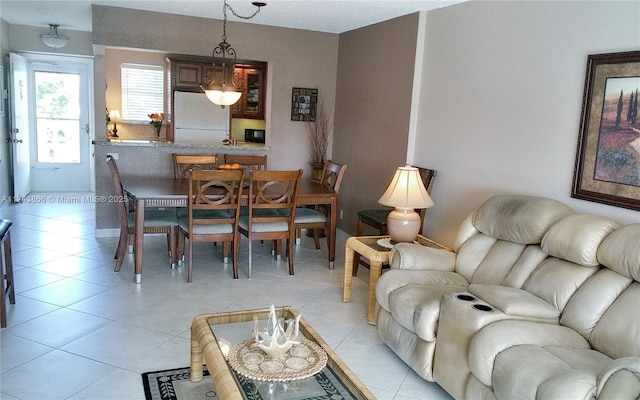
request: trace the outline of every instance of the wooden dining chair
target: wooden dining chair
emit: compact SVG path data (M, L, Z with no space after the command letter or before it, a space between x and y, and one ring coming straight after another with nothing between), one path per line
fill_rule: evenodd
M174 179L188 179L188 174L190 169L209 170L217 169L218 163L218 154L181 154L173 153L172 155L174 171Z
M357 212L358 217L356 231L356 236L363 236L365 224L377 230L379 235L387 235L387 216L392 211L391 207L387 209L371 209L361 210ZM421 176L424 185L428 193L430 194L434 184L435 178L437 174L437 170L417 167ZM423 234L424 221L426 213L426 209L416 210L420 216L421 224L421 228L420 233ZM359 255L354 255L353 268L353 276L357 275L359 261Z
M239 232L248 238L249 250L248 277L252 278L252 241L257 240L276 240L276 256L280 256L281 242L286 239L287 247L286 255L288 259L289 274L294 275L293 254L293 245L295 241L295 230L294 221L300 181L303 171L265 171L255 170L251 172L248 199L248 213L241 213L238 225ZM289 210L286 215L279 210Z
M319 232L323 229L328 232L328 208L324 205L318 205L314 207L297 207L295 218L296 237L298 241L301 236L301 229L307 229L312 232L316 248L320 250ZM330 186L338 195L344 174L348 166L340 164L327 160L324 165L321 176L320 183L323 185ZM328 246L330 239L330 235L326 235Z
M188 175L189 183L188 211L187 215L178 217L180 237L179 246L179 252L183 253L185 238L188 239L188 263L187 282L192 283L193 244L200 242L222 242L223 262L227 262L228 257L229 243L232 243L232 253L233 275L234 279L238 279L238 261L240 241L238 226L245 174L245 170L199 170L191 169Z
M238 164L251 170L267 170L267 155L253 155L231 154L224 154L224 164Z
M121 179L117 165L113 157L109 154L105 160L112 174L114 186L114 199L118 199L117 204L120 222L120 231L119 240L115 256L116 262L114 271L119 272L123 263L126 251L128 246L133 246L133 239L135 224L135 216L134 209L131 202L125 197ZM170 252L172 267L177 261L177 245L178 225L175 210L157 210L149 209L145 211L144 220L144 234L166 234L169 251Z

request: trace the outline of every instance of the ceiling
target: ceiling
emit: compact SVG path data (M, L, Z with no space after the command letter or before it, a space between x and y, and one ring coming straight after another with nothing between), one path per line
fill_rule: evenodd
M421 0L415 1L393 0L380 1L362 0L266 0L267 6L263 8L257 16L250 20L240 19L227 12L228 21L241 21L251 23L332 33L341 33L414 12L438 8L457 3L464 0ZM66 30L92 31L91 4L112 6L218 19L223 19L223 1L217 0L142 0L138 1L124 0L0 0L0 17L11 24L48 27L49 24L59 24L60 35ZM228 4L241 16L247 16L253 13L255 9L250 0L228 0Z

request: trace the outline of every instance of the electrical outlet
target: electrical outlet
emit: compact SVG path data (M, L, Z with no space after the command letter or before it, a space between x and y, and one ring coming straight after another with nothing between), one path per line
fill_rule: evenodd
M119 159L119 153L107 153L107 156L112 156L115 160Z
M343 215L344 213L342 209L340 210L339 211L339 219L342 220L343 220Z

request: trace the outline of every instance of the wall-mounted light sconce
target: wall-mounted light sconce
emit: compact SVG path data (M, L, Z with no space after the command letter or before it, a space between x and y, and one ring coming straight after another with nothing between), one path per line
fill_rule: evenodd
M41 34L40 37L43 43L47 46L53 48L61 48L66 46L70 40L69 37L59 35L57 30L60 25L54 24L49 24L50 29L48 34Z

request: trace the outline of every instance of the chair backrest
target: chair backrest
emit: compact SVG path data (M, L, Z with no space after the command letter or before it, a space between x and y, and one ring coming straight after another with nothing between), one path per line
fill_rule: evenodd
M111 172L112 177L114 185L114 193L115 197L118 201L116 202L121 223L121 227L128 227L127 217L127 213L129 212L129 205L125 198L122 184L121 179L117 165L114 158L110 154L106 158L106 162Z
M266 171L256 170L251 172L249 191L249 231L252 231L252 227L253 223L271 222L287 222L290 232L294 232L294 222L296 205L300 180L303 172L302 170L292 171Z
M347 168L347 165L338 164L331 161L332 160L326 160L322 173L320 182L325 185L332 187L335 192L339 193L340 188L343 176Z
M201 224L211 225L212 223L233 224L234 228L232 232L237 232L237 216L239 216L245 174L245 170L202 170L190 169L188 174L189 182L189 220L189 226ZM206 212L224 211L215 215L215 218L206 218L212 216ZM228 218L223 217L228 214Z
M434 183L435 178L437 174L437 170L429 169L420 167L416 167L418 170L428 194L432 194L431 193ZM427 209L425 208L417 210L417 211L420 216L421 222L421 227L424 227L424 221Z
M251 155L229 154L224 154L224 160L225 164L238 164L247 168L251 170L267 170L267 155Z
M217 168L218 158L218 154L181 154L173 153L172 156L173 160L174 174L174 179L186 179L190 169L209 170L213 170Z

